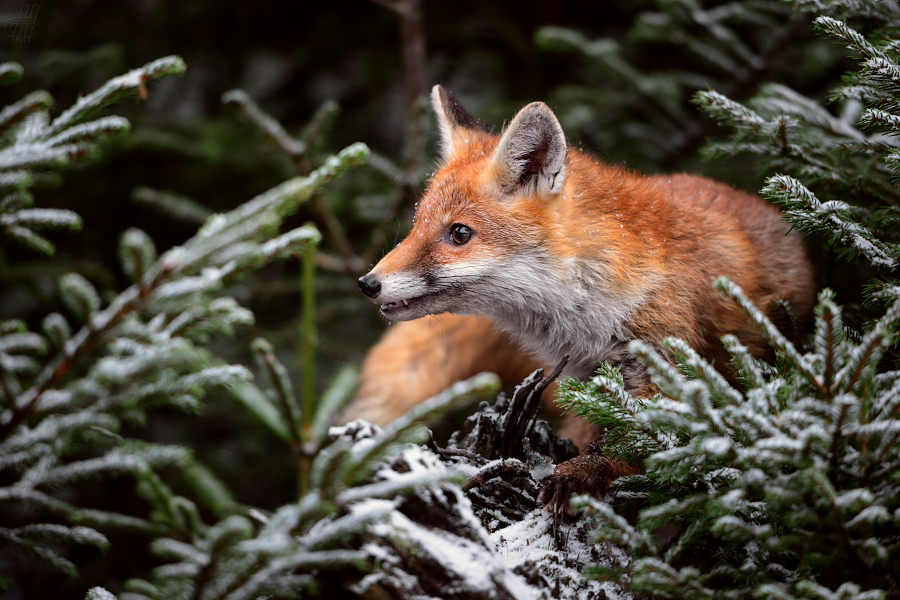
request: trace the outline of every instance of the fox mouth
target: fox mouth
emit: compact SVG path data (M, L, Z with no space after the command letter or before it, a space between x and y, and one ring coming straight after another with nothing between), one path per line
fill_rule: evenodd
M382 304L380 308L382 315L397 320L406 320L416 318L430 314L436 314L445 310L444 303L437 301L439 295L447 296L447 293L435 292L423 294L419 296L397 300L392 302Z
M389 316L398 315L416 308L424 299L434 294L427 294L421 296L405 299L398 300L393 302L382 304L380 308L382 314Z

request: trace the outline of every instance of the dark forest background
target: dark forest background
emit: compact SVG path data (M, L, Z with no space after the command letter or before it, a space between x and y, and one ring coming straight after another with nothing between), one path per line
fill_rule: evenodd
M148 232L161 251L192 236L199 220L172 216L133 199L134 190L144 185L188 197L212 211L226 211L297 173L297 166L222 96L231 89L243 89L291 133L299 133L325 102L336 102L340 111L320 153L335 151L354 141L364 141L377 154L402 165L407 126L400 20L394 11L376 2L248 2L196 0L42 1L29 43L0 43L1 58L22 63L26 74L20 82L0 90L0 103L7 105L35 88L50 91L60 110L114 76L166 54L180 54L188 66L186 74L153 84L145 101L126 102L115 109L132 122L132 131L104 144L94 160L77 161L62 174L41 175L35 188L37 206L75 209L84 219L83 233L56 234L57 255L49 262L0 237L0 319L21 318L33 325L58 305L56 282L61 274L77 270L108 296L126 283L115 254L120 234L131 226ZM702 173L755 193L765 176L752 160L704 161L699 152L708 139L724 138L727 133L689 104L692 92L710 87L742 102L756 93L762 81L778 81L821 101L850 64L838 45L816 37L808 18L774 6L766 22L735 23L733 28L760 59L743 70L729 69L686 43L685 30L702 33L690 20L689 3L621 0L590 2L460 1L422 3L426 89L438 82L453 92L473 114L498 129L527 102L543 99L557 112L571 142L606 161L649 172L686 171ZM271 509L295 498L294 459L223 392L209 398L200 418L164 411L154 413L147 427L131 434L158 441L186 445L245 503ZM359 363L386 325L356 288L354 269L322 269L318 272L318 390L346 363ZM298 377L300 280L297 262L270 266L242 281L233 294L257 314L257 324L222 344L221 353L249 364L249 340L261 334L272 341L286 366ZM376 226L385 230L384 251L404 232L412 214L414 189L395 212L384 213L385 199L397 185L381 170L365 166L327 187L321 198L339 219L352 245L361 253ZM77 561L84 575L75 589L64 576L45 577L38 566L31 571L31 588L48 597L79 597L85 586L141 575L143 547L121 549L135 540L111 535L114 551L106 557L91 549ZM858 266L834 263L829 255L816 253L821 283L837 288L840 303L858 303ZM81 503L128 512L134 482L124 477L84 491ZM325 234L322 251L339 254L320 214L311 204L291 219L290 226L313 220ZM434 161L434 127L429 113L420 180L411 187L422 188ZM0 2L0 23L18 14L22 2ZM582 44L568 42L548 25L579 33Z

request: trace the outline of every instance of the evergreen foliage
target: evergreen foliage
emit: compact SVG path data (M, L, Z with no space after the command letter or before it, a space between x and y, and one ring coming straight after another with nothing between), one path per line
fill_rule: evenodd
M130 129L129 121L116 115L95 118L104 107L130 95L147 96L146 84L159 78L184 73L185 66L181 58L172 56L160 59L111 80L98 90L81 98L71 107L52 120L49 113L53 98L45 91L34 92L0 111L0 134L3 138L0 156L0 229L8 236L40 253L51 255L55 252L55 245L38 232L65 228L79 230L82 223L78 215L69 210L32 208L34 199L29 190L32 184L31 171L61 166L94 150L94 141ZM16 63L3 63L0 67L0 84L8 85L21 78L24 69Z
M826 290L820 295L813 348L802 354L746 298L737 286L722 278L716 288L742 306L780 353L777 368L757 360L732 335L723 339L747 389L732 386L680 340L670 339L664 344L677 358L681 371L640 341L629 348L648 368L663 393L649 400L623 399L622 379L605 375L564 393L566 404L588 415L600 413L617 425L614 447L620 453L643 459L648 472L620 482L619 500L648 503L634 525L617 515L610 505L586 498L581 501L601 517L598 539L623 545L633 552L633 561L626 567L597 572L641 592L669 598L820 597L823 589L873 593L894 595L897 589L897 498L894 477L900 464L897 371L878 372L878 366L900 325L900 290L890 290L894 300L888 312L857 343L846 336L832 292ZM653 534L666 524L677 524L678 534L663 543Z
M735 129L730 140L709 146L705 151L712 156L731 156L746 153L767 157L772 168L793 173L770 178L761 192L784 207L785 218L802 231L824 233L832 246L849 259L861 255L882 272L889 273L896 268L900 259L900 241L896 206L900 198L896 185L898 114L897 98L899 93L896 42L876 40L894 35L900 22L897 16L881 25L871 41L841 21L823 14L814 21L818 29L837 38L862 57L861 70L848 74L845 85L833 91L832 98L842 104L841 114L835 117L816 102L778 84L768 84L746 107L715 91L698 93L695 102L705 111ZM837 196L843 199L820 200L817 195Z
M251 599L269 595L290 596L302 590L316 591L353 587L365 572L372 570L374 560L402 561L396 556L394 537L404 537L403 531L388 527L376 533L373 526L401 518L395 497L419 488L438 487L445 482L461 482L459 473L410 454L410 442L423 442L428 435L422 424L456 407L497 391L496 377L486 374L458 384L418 407L383 430L364 424L334 429L334 441L313 460L311 489L296 503L283 506L269 516L256 509L229 516L209 527L196 518L170 520L166 536L155 539L150 550L166 563L153 571L153 581L131 580L126 584L127 592L119 596L122 600L215 599ZM407 473L384 467L384 462L399 458L406 463ZM343 577L322 578L321 571L344 571ZM418 526L404 519L410 529ZM359 589L363 590L374 584L370 582Z
M654 0L615 15L638 15L626 38L591 40L587 34L546 26L537 36L537 45L552 51L554 74L562 61L583 69L591 85L568 84L527 93L550 102L568 129L608 160L626 160L649 170L698 170L694 151L726 124L731 138L713 142L705 154L728 160L722 171L746 183L749 163L773 172L762 191L819 245L878 273L867 288L864 313L826 289L820 296L813 332L805 344L777 329L726 279L715 284L744 310L777 349L773 365L752 357L734 337L722 340L733 357L735 381L724 376L681 340L666 340L666 357L637 342L630 348L650 370L661 394L653 398L632 398L615 369L603 364L596 378L566 383L562 401L572 411L603 427L608 454L645 466L645 473L621 480L608 500L580 499L590 516L575 525L554 523L536 502L543 481L570 449L534 418L539 373L526 380L511 400L484 403L445 449L421 427L460 405L496 394L496 379L484 375L456 386L384 430L359 422L331 429L331 418L354 392L355 369L339 368L328 389L317 399L315 393L313 266L336 275L318 280L347 293L347 273L358 273L372 263L397 228L392 219L412 205L427 166L424 164L426 106L416 100L407 105L402 156L396 162L356 144L331 157L324 149L339 107L325 101L299 135L266 112L243 90L228 91L223 97L279 152L282 184L223 215L182 194L138 187L132 200L201 229L191 239L159 254L150 236L138 229L126 229L118 246L120 270L132 285L122 290L71 272L57 279L60 309L36 320L0 322L0 545L4 567L13 553L47 570L74 574L83 562L67 546L115 553L123 550L148 563L138 578L110 580L110 588L123 599L305 597L457 598L640 597L705 598L897 598L900 371L896 370L896 328L900 325L897 129L900 128L899 10L895 1L698 2ZM34 208L35 183L51 170L94 155L115 134L127 133L125 118L104 115L105 107L128 95L145 99L151 80L185 70L177 56L159 60L115 79L51 119L49 94L34 92L0 112L0 235L38 254L53 255L55 230L81 228L73 210ZM235 398L297 467L297 500L270 511L238 502L239 497L185 447L143 441L143 426L161 413L200 411L204 397ZM282 270L281 289L302 290L302 381L280 353L284 340L268 333L247 345L256 363L256 378L220 341L254 321L234 282L273 260L300 258L300 284L295 270ZM138 503L113 502L103 510L83 501L84 484L134 483ZM846 54L831 38L862 59L832 95L833 112L810 81L829 77ZM367 160L373 171L350 194L322 186L348 168ZM288 219L304 202L324 227L325 246L317 229ZM172 149L187 144L188 134L157 136L154 142ZM0 64L0 84L22 78L22 67ZM203 127L202 143L219 149L216 127ZM92 588L86 596L94 600L116 597L102 588ZM586 563L603 582L578 580ZM557 60L561 52L583 57L582 62ZM344 121L366 130L358 115ZM265 161L244 161L246 173ZM133 551L149 545L150 560Z
M100 475L141 474L161 465L187 463L187 451L175 447L147 446L135 440L125 440L115 433L121 419L141 419L143 407L159 401L194 407L204 387L239 377L244 373L235 367L212 367L204 354L179 336L164 342L173 353L170 359L155 350L148 355L135 351L162 337L164 322L159 318L153 326L125 316L136 308L137 287L101 312L99 295L87 280L75 273L62 277L59 288L73 319L54 312L43 320L43 334L29 331L23 321L6 321L0 324L0 467L6 475L0 493L3 505L15 504L32 507L71 524L34 522L17 527L0 527L0 534L11 547L72 575L76 567L58 552L59 545L86 544L105 549L109 542L96 528L115 526L154 532L152 522L105 511L81 509L52 495L50 491ZM59 226L80 227L79 217L70 211L31 208L31 170L57 166L90 151L92 140L130 127L121 117L102 117L89 121L101 108L130 93L146 94L145 82L185 70L179 57L167 57L117 77L51 121L48 111L52 99L44 92L33 93L2 111L4 132L2 176L8 193L2 202L4 232L40 252L52 254L55 246L34 230ZM124 265L139 278L156 261L151 241L136 231L123 237ZM218 309L221 326L247 319L235 304L224 304ZM78 361L99 343L108 344L109 352L89 368ZM21 73L21 66L6 63L1 69L4 82ZM85 456L86 447L101 449L101 455ZM74 378L64 377L73 366L82 372ZM138 374L153 374L141 382L128 380ZM82 327L73 335L71 321Z
M816 12L815 26L859 54L861 64L831 96L841 109L838 115L783 85L766 84L749 103L739 103L716 91L698 92L695 103L734 131L729 140L708 146L708 155L733 157L747 153L763 158L773 174L761 192L784 207L785 219L804 231L825 233L824 242L846 258L868 263L879 276L868 288L869 316L862 326L846 323L833 291L823 290L815 312L814 333L806 345L796 345L726 278L714 282L718 291L738 304L776 350L775 365L758 360L732 335L721 339L731 356L736 381L729 381L680 339L665 340L666 357L639 341L629 348L646 367L661 392L653 398L634 398L626 392L618 372L607 365L588 383L568 382L561 401L570 410L605 428L608 452L645 467L645 473L618 481L611 504L584 497L577 502L601 521L595 539L621 545L633 555L626 565L598 567L592 574L643 595L664 598L891 598L900 595L898 504L900 370L896 370L896 335L900 322L900 290L895 279L900 249L896 219L898 165L896 115L900 113L900 68L894 39L900 20L896 4L847 2L826 3L796 2L797 10ZM615 511L616 504L641 508L636 519L630 522Z
M539 46L553 52L573 55L583 65L581 71L588 84L568 83L556 90L551 101L567 132L577 132L607 160L624 160L652 171L681 168L716 130L713 124L688 103L695 90L711 88L738 100L752 94L760 83L773 76L782 81L798 81L809 78L811 70L827 71L837 54L810 35L807 16L793 12L785 3L754 0L724 3L689 0L656 0L644 3L624 37L592 39L576 30L550 25L537 31L536 41ZM799 60L799 49L816 56L814 61Z
M395 528L373 532L373 523L401 519L396 498L421 488L457 481L459 474L438 464L396 472L385 466L413 443L427 440L422 424L464 404L497 393L496 377L486 374L454 386L382 431L363 426L369 435L327 435L330 418L349 398L356 380L354 370L342 369L314 412L299 400L287 372L264 338L253 343L263 377L257 385L247 367L226 363L209 348L215 340L253 322L253 314L229 295L228 283L273 260L311 256L321 235L311 224L280 232L285 219L329 180L364 162L369 150L358 142L329 158L307 176L296 176L225 214L211 215L191 239L159 255L150 237L135 228L122 234L119 249L122 270L133 285L106 300L82 274L68 273L59 280L59 294L68 314L52 313L44 319L40 334L19 321L0 322L0 504L4 547L74 577L77 568L63 547L72 544L110 550L107 533L117 530L153 540L149 550L165 564L153 570L151 580L131 579L122 598L253 598L322 588L315 575L323 570L341 570L346 575L327 584L336 589L350 588L375 561L393 556ZM293 449L314 441L307 483L299 500L270 513L236 503L228 489L185 448L142 441L122 433L144 425L150 411L166 407L195 413L207 391L224 386ZM129 127L125 119L108 117L85 121L130 91L146 97L145 81L185 70L180 59L171 56L115 79L50 121L45 103L20 103L2 113L8 116L4 171L24 195L30 170L59 165L59 160L85 154L92 139ZM152 508L147 515L137 516L79 506L76 488L85 481L132 476L138 494ZM30 226L79 222L74 214L46 209L37 215L7 201L8 232L20 240ZM196 493L196 500L174 493L159 471L165 466L182 470ZM90 589L88 598L112 598L104 589ZM54 247L47 240L32 247L51 253ZM200 508L212 508L214 522ZM16 74L9 64L0 72ZM15 117L16 111L39 116ZM407 533L418 527L407 522Z

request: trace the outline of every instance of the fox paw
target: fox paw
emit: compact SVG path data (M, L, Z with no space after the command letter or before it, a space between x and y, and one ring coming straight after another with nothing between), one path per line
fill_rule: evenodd
M539 496L539 502L556 517L569 521L574 520L576 514L570 502L573 496L585 494L600 498L606 495L612 482L621 476L636 474L640 470L624 462L602 455L602 441L590 443L579 456L559 464L543 488Z

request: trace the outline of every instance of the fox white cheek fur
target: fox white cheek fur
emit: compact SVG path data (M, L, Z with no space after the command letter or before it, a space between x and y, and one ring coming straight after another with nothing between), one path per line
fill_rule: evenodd
M381 289L380 294L376 299L379 303L386 304L397 303L399 302L408 304L409 299L421 296L427 294L429 290L426 282L419 274L395 273L383 277L380 281Z

